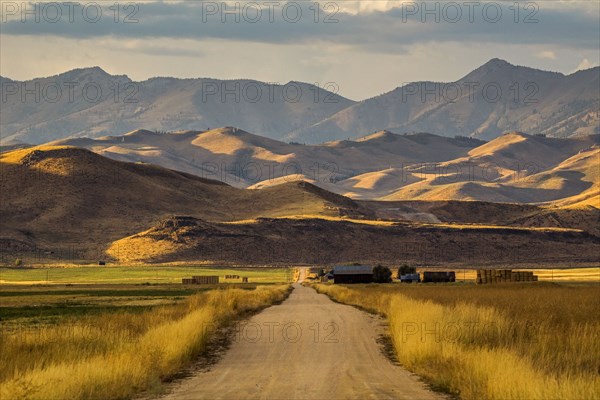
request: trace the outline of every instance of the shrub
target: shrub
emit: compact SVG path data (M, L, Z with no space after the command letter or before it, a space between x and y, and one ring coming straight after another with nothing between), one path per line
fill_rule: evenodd
M411 274L415 274L416 272L416 267L412 267L407 264L403 264L405 265L400 266L398 270L398 278L402 275Z
M387 267L379 265L377 265L373 270L373 278L374 282L379 283L389 283L392 281L391 277L392 275L391 270Z

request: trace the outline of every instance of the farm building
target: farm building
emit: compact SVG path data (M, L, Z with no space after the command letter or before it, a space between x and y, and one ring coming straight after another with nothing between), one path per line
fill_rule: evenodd
M423 276L422 282L455 282L456 278L455 277L455 271L424 271Z
M357 283L369 283L373 282L373 268L370 266L365 266L361 265L357 266L351 265L353 266L335 266L333 270L334 283L338 284Z

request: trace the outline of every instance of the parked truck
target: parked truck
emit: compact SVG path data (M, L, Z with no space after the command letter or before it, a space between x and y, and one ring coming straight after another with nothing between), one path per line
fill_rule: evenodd
M421 281L420 278L420 274L418 273L413 273L409 274L405 274L400 276L400 279L401 283L417 283Z

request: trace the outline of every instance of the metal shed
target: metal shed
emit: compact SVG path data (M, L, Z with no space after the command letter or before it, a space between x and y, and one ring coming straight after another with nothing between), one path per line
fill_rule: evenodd
M429 282L455 282L456 278L455 277L455 271L423 271L423 277L422 281L426 283Z

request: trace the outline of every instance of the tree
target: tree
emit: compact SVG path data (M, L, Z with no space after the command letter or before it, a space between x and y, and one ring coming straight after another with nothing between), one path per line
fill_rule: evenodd
M15 267L19 267L22 266L22 259L18 258L16 258L14 263L15 265Z
M403 264L403 265L399 267L398 272L398 279L401 275L412 274L416 273L416 267L412 267L407 264Z
M377 265L377 266L373 268L373 278L374 282L379 283L388 283L393 282L391 278L392 274L391 270L387 267L379 265Z

